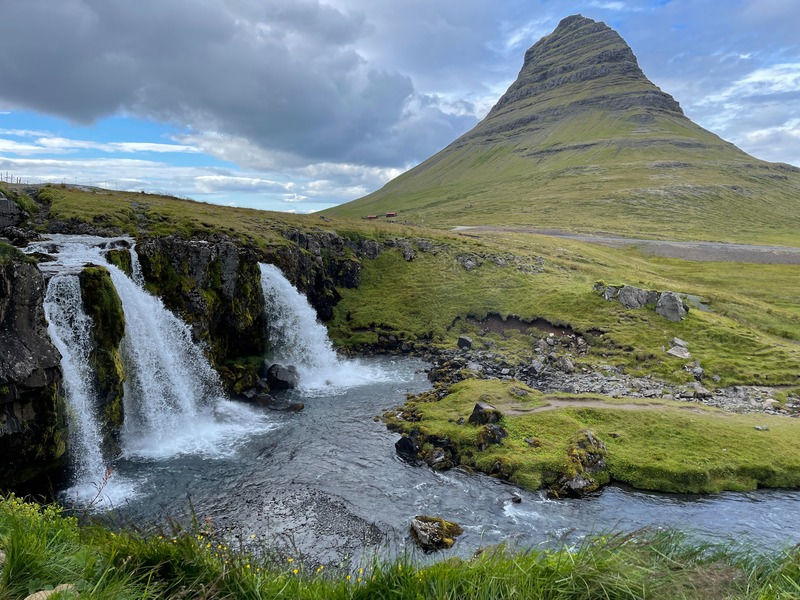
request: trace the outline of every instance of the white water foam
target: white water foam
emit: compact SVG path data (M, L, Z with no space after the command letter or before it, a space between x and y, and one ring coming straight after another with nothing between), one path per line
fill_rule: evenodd
M275 265L260 264L262 288L265 300L266 317L270 342L275 349L274 362L297 367L299 377L299 390L308 396L341 394L349 388L381 382L397 380L398 374L358 360L344 360L339 358L333 348L325 327L318 322L316 313L304 295L299 292Z

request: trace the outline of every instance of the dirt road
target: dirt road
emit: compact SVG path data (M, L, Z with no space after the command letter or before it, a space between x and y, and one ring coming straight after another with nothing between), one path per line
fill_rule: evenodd
M523 228L488 226L457 226L453 231L475 234L500 232L544 235L569 239L614 247L637 246L645 253L657 256L697 261L758 263L765 264L783 264L800 265L800 247L770 246L713 242L651 240L631 238L582 235L554 229ZM797 239L800 244L800 231Z

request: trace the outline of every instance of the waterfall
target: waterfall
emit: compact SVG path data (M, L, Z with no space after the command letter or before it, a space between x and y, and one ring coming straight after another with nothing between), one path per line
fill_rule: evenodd
M216 374L201 351L192 340L189 327L164 307L160 299L149 294L114 265L107 265L112 281L121 300L126 321L125 335L120 346L127 376L124 384L126 404L125 435L137 434L146 431L152 434L170 435L223 396Z
M51 339L62 355L61 361L64 391L69 401L68 428L76 479L81 482L99 481L106 468L101 449L101 435L94 402L96 393L91 384L92 378L89 360L92 347L91 332L92 320L84 311L78 277L72 273L52 277L48 283L44 303L44 307Z
M392 375L375 366L366 365L357 360L343 360L339 358L333 348L324 325L318 322L316 313L305 296L298 291L276 266L268 264L260 264L262 289L265 301L266 320L270 342L274 350L274 361L287 365L293 365L298 369L300 390L308 394L324 391L326 395L339 393L347 388L390 379Z
M55 261L40 264L41 269L50 275L45 308L51 337L62 354L65 395L69 413L70 451L76 462L76 485L65 494L80 501L97 502L97 488L102 486L102 497L116 504L135 495L134 485L115 477L108 479L106 468L108 457L103 458L88 356L91 351L91 320L83 310L78 274L86 264L98 264L107 268L122 304L126 325L120 348L125 373L123 406L125 415L121 439L123 456L132 460L158 460L182 454L194 454L209 458L229 456L248 435L274 428L266 415L242 404L224 399L218 376L193 340L188 326L165 307L160 299L146 292L142 286L141 270L135 250L131 249L134 280L107 261L102 250L111 244L107 239L84 236L53 236L48 241L29 245L27 252L41 251L55 256Z

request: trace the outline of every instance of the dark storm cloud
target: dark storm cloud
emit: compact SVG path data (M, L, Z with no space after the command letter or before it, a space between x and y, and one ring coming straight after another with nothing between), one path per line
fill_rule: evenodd
M0 97L11 105L62 116L85 123L119 112L172 122L196 131L211 130L248 139L261 146L307 159L396 164L426 158L432 147L419 148L418 137L408 129L417 126L419 137L431 140L435 148L447 143L464 129L463 119L433 109L410 120L404 110L416 93L411 79L396 70L369 64L356 50L353 44L371 31L361 11L344 12L316 1L202 0L27 0L4 5L3 22L15 24L0 35L0 72L4 73Z

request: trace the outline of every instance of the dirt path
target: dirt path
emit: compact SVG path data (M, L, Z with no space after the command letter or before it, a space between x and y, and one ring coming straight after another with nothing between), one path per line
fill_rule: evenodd
M714 242L649 240L634 238L593 236L576 234L554 229L522 228L491 226L459 226L454 228L455 232L484 233L524 233L559 237L614 247L639 246L645 253L663 257L699 261L722 262L739 262L769 264L783 264L800 265L800 247L768 246Z
M525 406L521 404L507 405L502 412L510 416L517 416L542 412L564 408L591 408L614 409L637 411L650 410L661 410L675 408L705 414L709 413L688 403L684 406L668 405L656 402L643 404L633 403L622 403L618 404L589 399L573 399L548 397L543 400L548 404L533 407Z

